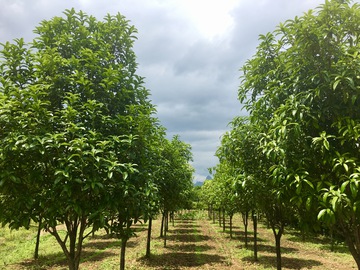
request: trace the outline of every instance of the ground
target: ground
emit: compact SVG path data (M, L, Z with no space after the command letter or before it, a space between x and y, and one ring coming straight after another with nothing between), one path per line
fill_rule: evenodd
M155 220L153 226L151 249L152 254L149 260L144 257L146 244L147 224L136 225L137 236L129 240L126 252L126 269L139 270L150 269L183 269L190 270L195 269L233 270L242 269L276 269L276 260L273 236L271 230L267 229L265 225L259 223L258 239L259 259L256 263L253 258L252 237L249 237L249 247L245 249L243 227L239 215L234 218L234 234L231 240L228 227L224 233L216 220L215 224L204 215L199 218L186 213L175 220L174 225L170 224L165 248L164 239L159 237L160 220ZM335 246L335 251L331 253L329 240L323 237L313 237L307 236L305 243L296 231L288 230L282 238L282 257L283 269L356 269L355 263L348 251L341 243ZM119 257L120 245L119 240L111 238L101 231L86 241L84 248L80 269L98 270L119 269ZM48 269L52 270L67 269L61 250L57 249L56 243L54 243L54 251L43 255L40 250L40 258L37 262L30 258L6 265L5 269ZM249 234L253 233L249 224Z

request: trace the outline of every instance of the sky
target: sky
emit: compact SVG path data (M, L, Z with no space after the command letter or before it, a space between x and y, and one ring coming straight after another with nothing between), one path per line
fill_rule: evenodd
M138 30L137 38L134 47L138 65L138 75L145 77L145 86L150 90L152 103L157 107L157 117L166 129L169 138L177 134L181 140L191 145L194 159L192 163L196 171L193 182L204 181L208 174L208 168L215 166L218 161L214 153L220 145L221 137L229 128L228 123L236 116L246 114L237 98L237 93L241 80L241 66L255 54L259 35L274 31L279 23L294 18L322 4L326 0L149 0L0 0L0 43L23 37L28 42L34 38L33 30L43 20L47 20L57 16L62 16L65 9L75 8L102 20L106 14L116 15L118 12L126 17Z

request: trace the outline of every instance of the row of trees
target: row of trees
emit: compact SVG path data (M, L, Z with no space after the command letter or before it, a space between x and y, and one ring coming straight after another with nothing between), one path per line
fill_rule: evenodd
M160 125L155 115L155 109L149 99L149 92L144 86L143 78L136 74L136 58L132 49L136 31L122 15L106 16L103 21L98 21L93 17L73 9L64 11L64 17L58 17L42 22L35 30L37 37L28 45L21 39L2 44L0 70L0 221L14 229L22 227L29 228L30 222L38 222L39 230L44 229L55 237L67 258L69 269L79 268L83 240L93 232L104 227L118 236L122 242L120 269L124 269L126 241L133 235L132 225L138 221L151 219L160 209L165 213L183 206L188 190L192 187L191 148L176 136L171 140L166 139L165 129ZM56 227L65 223L66 233L63 238Z
M231 123L231 131L225 134L217 153L220 163L216 168L214 183L205 185L204 189L213 190L209 185L220 185L224 191L215 188L219 200L211 201L210 195L208 203L218 203L217 207L222 207L231 215L235 208L245 214L253 210L264 215L273 230L277 249L277 268L281 270L280 240L286 225L291 224L303 230L317 231L320 227L343 237L360 270L360 194L359 190L360 178L360 97L360 5L346 0L329 0L315 10L281 24L274 32L260 36L260 44L255 55L243 67L242 83L239 89L239 99L249 113L249 117L237 117Z

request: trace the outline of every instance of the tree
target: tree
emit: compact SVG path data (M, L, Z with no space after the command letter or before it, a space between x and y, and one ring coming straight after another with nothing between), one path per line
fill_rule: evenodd
M256 233L257 229L257 219L256 210L264 214L273 231L276 245L277 261L278 268L281 269L281 257L280 242L284 229L285 224L288 222L289 216L286 206L289 200L286 189L276 180L270 172L270 168L274 164L263 152L261 142L264 140L263 135L266 130L268 121L261 122L261 118L252 117L248 118L240 117L236 117L231 123L232 127L231 131L224 135L221 146L217 151L222 160L226 160L232 167L237 178L235 184L238 197L238 207L242 214L245 230L245 244L247 247L247 231L248 217L251 210L252 214L254 227L254 253L255 261L257 258L257 237ZM262 116L267 115L264 112Z
M252 118L266 118L268 124L262 144L263 153L272 161L271 172L272 178L286 187L286 192L291 194L291 202L298 207L307 210L305 214L317 209L319 219L344 237L360 270L360 261L359 206L360 198L357 191L358 187L359 156L358 129L360 116L358 95L359 83L359 29L360 9L357 3L351 5L349 1L327 1L316 10L279 25L275 32L262 36L256 55L244 65L243 83L239 92L240 101L245 101Z
M178 136L174 136L171 141L166 139L162 141L161 155L162 159L160 160L161 168L159 173L159 177L156 182L159 192L159 203L161 211L163 215L161 227L161 237L164 233L164 245L166 245L166 234L168 219L168 214L172 211L184 208L188 198L187 194L191 191L193 186L192 181L193 169L189 163L192 159L191 149L189 145L181 141Z
M215 223L215 210L216 212L215 205L215 199L216 201L215 192L213 186L213 179L206 179L201 187L200 198L203 203L208 206L208 218L213 220L213 223Z
M58 17L42 22L35 30L37 37L29 47L22 39L15 40L15 44L5 43L1 52L0 113L1 128L0 157L0 167L1 221L13 228L28 226L31 219L37 221L42 220L42 226L56 238L68 260L69 269L78 269L83 241L91 232L106 225L107 214L117 215L116 229L122 239L121 269L124 268L125 241L132 235L131 225L143 217L147 208L152 186L147 176L151 167L146 160L152 154L149 146L159 125L153 115L155 110L148 98L149 92L143 85L143 79L136 74L135 54L132 49L136 31L122 15L106 16L102 22L82 12L77 13L73 9L64 11L64 18ZM57 231L57 224L65 224L67 232L63 239Z

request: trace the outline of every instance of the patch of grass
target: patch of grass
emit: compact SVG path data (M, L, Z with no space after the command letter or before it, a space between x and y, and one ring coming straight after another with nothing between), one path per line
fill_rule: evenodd
M126 252L126 269L131 270L195 269L234 270L240 269L255 270L276 269L276 258L272 231L267 229L265 225L259 224L258 233L258 262L253 261L253 236L249 229L249 239L248 248L244 248L244 233L240 216L234 217L233 239L230 240L228 222L225 233L218 223L212 224L212 221L207 219L207 211L184 211L181 215L176 215L175 226L169 225L169 230L167 236L167 247L163 248L163 239L159 237L161 220L154 220L153 225L150 259L144 258L145 254L147 231L147 224L135 224L137 236L129 240ZM6 228L0 228L0 269L21 270L25 269L40 270L62 270L67 269L65 257L54 237L47 233L42 233L39 252L40 258L36 261L32 259L35 246L36 226L32 226L29 230L10 231ZM283 269L310 269L314 270L333 269L356 269L356 265L349 253L341 243L336 246L337 252L329 252L329 240L323 237L307 238L304 243L296 231L288 230L282 238L282 247ZM104 270L117 269L119 265L120 249L120 240L107 236L104 230L99 230L95 235L85 240L80 268L90 270ZM250 223L249 228L253 228Z
M203 220L207 218L207 215L205 211L197 210L184 210L177 213L176 212L175 218L179 219L188 220Z

